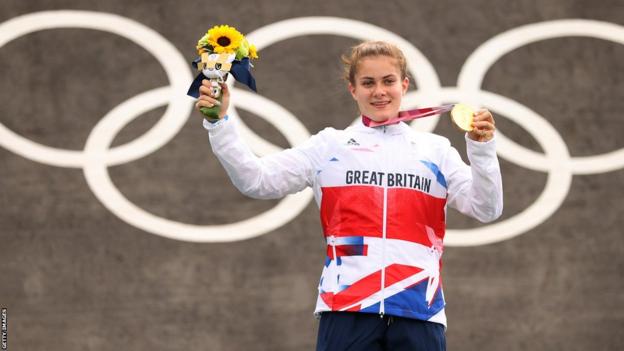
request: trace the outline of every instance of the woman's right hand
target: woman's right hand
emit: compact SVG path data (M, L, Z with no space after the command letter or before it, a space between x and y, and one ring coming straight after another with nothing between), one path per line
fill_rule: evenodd
M208 79L204 79L199 89L199 97L195 105L198 110L202 107L207 107L209 108L220 104L219 119L221 119L227 114L227 110L229 106L230 93L227 84L220 82L222 99L220 101L212 95L212 90L211 83Z

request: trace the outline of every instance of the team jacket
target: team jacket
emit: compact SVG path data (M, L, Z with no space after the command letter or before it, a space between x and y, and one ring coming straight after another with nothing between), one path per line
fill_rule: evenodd
M256 157L239 137L235 127L236 121L230 118L213 124L204 121L212 148L238 190L250 197L264 199L277 198L312 187L316 201L320 208L320 218L327 245L326 257L319 285L316 313L327 311L354 311L392 315L446 324L445 305L440 275L447 205L483 222L493 221L501 214L503 205L501 176L493 140L483 143L466 138L468 158L471 166L466 165L447 139L430 133L417 132L404 123L373 128L360 124L341 130L326 128L301 145L261 158Z

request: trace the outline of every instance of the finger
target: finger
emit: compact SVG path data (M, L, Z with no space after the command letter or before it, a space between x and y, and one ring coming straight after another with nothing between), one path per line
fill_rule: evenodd
M220 83L221 89L221 94L224 96L229 96L229 89L227 84L225 83Z
M488 109L482 108L477 110L473 113L476 115L483 115L490 114L491 116L491 112Z
M201 85L199 89L200 94L206 95L209 96L214 96L214 87L210 86L205 86Z
M210 95L199 95L201 96L197 99L200 100L204 100L216 105L221 105L221 102L217 99L213 97Z
M215 105L206 101L198 101L196 104L196 105L198 108L205 107L211 108Z
M488 121L494 124L494 120L492 115L491 112L485 109L481 109L474 114L473 119L473 120L482 121Z
M214 107L214 104L211 103L206 101L197 101L195 105L196 108L199 109L203 107L211 108Z
M212 90L210 86L208 86L202 85L201 87L200 85L199 91L201 95L205 95L208 96L212 94Z
M492 118L492 116L490 112L486 110L481 110L477 112L475 112L474 117L477 118L481 119Z
M197 103L203 106L204 107L212 107L216 105L218 105L217 106L221 104L219 101L213 98L209 97L206 96L199 99L198 99Z
M218 100L212 96L210 95L200 95L198 99L199 100L204 100L209 101L214 103L218 103Z
M213 107L208 105L209 103L205 101L197 101L195 105L198 109L202 107Z
M488 121L473 121L472 125L474 127L472 128L487 130L493 130L495 129L495 125L492 123Z

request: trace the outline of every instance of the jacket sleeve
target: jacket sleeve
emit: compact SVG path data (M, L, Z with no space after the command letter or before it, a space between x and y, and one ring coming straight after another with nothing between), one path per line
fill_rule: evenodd
M262 157L256 156L238 134L234 121L230 116L213 124L204 120L204 126L208 131L211 147L214 153L226 171L235 187L244 194L251 197L261 199L273 199L301 191L306 187L312 185L319 158L318 153L323 144L321 135L317 134L301 145Z
M443 162L443 173L447 179L448 191L447 204L462 213L483 222L490 222L496 219L502 214L503 206L502 178L496 152L495 139L485 142L478 142L471 139L466 134L467 152L470 166L466 165L455 148L450 147Z

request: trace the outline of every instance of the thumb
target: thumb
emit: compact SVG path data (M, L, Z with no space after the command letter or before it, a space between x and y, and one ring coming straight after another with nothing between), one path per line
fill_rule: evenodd
M221 87L223 95L224 94L229 94L229 89L227 84L225 83L220 83L220 87Z

